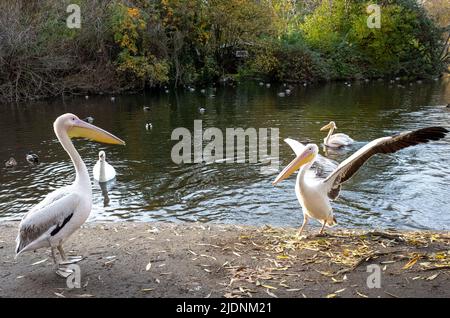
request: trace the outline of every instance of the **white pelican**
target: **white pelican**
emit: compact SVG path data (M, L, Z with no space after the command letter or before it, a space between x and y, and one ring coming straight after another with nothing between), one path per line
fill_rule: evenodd
M326 138L324 138L324 143L327 147L338 148L344 146L346 146L351 144L355 141L347 135L342 133L335 134L333 135L334 130L337 129L336 125L334 121L329 121L331 122L320 129L322 131L324 131L329 130L328 134Z
M99 159L95 165L94 164L93 173L94 179L100 182L107 182L115 178L116 177L116 173L114 168L110 164L106 162L106 155L104 151L100 151L99 154Z
M39 164L39 157L31 151L30 151L26 154L26 158L27 162L33 165L35 165Z
M444 137L448 130L441 127L429 127L413 131L405 132L392 136L379 138L367 144L341 163L327 177L322 179L313 173L311 174L309 169L316 160L318 156L318 147L314 144L307 144L306 146L292 139L285 139L285 142L289 144L296 154L296 158L286 166L282 172L277 176L273 183L275 185L288 177L298 169L300 169L295 186L295 191L303 211L304 217L303 223L299 231L300 236L309 219L312 218L319 220L322 224L320 232L322 235L325 225L331 226L337 224L335 217L334 217L330 201L337 199L340 191L341 185L351 178L366 161L375 154L386 153L393 153L404 148L422 143L426 143L431 140L438 140Z
M206 109L202 107L199 107L199 113L201 113L201 114L205 113Z
M92 194L91 183L87 168L74 146L70 138L79 137L91 139L99 142L124 145L124 141L105 131L80 119L72 114L64 114L57 118L53 125L56 136L64 149L70 156L76 172L76 177L73 184L56 190L48 195L25 215L20 223L17 239L16 257L24 252L46 247L50 247L55 264L70 263L67 259L62 246L65 240L83 224L90 214L92 202L91 198ZM57 248L64 262L60 263L56 260L55 248Z

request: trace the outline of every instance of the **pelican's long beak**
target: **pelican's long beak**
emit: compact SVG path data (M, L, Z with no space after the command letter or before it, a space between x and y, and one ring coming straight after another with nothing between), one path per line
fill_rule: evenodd
M125 145L124 141L108 132L96 126L79 119L77 119L72 127L68 130L68 134L70 138L78 137L85 138L99 142L109 144Z
M326 124L328 125L323 126L320 130L321 131L325 131L331 129L331 123Z
M280 182L287 178L296 171L302 166L313 160L315 156L312 152L304 151L286 166L271 184L275 185Z

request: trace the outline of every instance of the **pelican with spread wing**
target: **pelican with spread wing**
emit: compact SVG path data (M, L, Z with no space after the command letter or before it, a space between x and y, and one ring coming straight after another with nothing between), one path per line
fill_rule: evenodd
M64 149L70 157L75 168L76 176L74 183L50 193L24 216L20 224L17 238L16 257L22 253L43 248L50 247L55 264L70 263L65 254L62 245L66 239L76 231L86 220L90 214L92 202L92 191L90 178L86 166L72 143L71 138L79 137L93 140L104 143L125 145L124 141L101 129L80 119L72 114L64 114L57 118L53 125L55 134ZM63 262L58 262L54 249L58 249ZM73 262L82 259L74 257Z
M273 186L287 178L297 170L300 169L295 186L295 192L302 208L304 215L303 223L299 231L300 236L310 218L318 220L323 224L319 234L322 234L326 225L331 226L337 224L336 220L333 213L330 201L337 199L342 185L351 178L368 159L377 154L384 154L393 153L407 147L443 138L449 130L442 127L429 127L417 130L405 132L388 137L379 138L367 144L341 163L326 178L321 178L311 171L311 167L318 157L318 146L314 144L310 144L304 145L292 139L285 139L285 142L289 144L296 154L296 158L286 166L276 178L273 183Z

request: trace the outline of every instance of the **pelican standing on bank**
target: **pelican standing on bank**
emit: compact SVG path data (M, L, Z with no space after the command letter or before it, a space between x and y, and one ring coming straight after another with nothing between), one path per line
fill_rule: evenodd
M114 168L110 164L106 162L106 155L104 151L100 151L99 154L99 159L95 165L93 169L93 173L94 179L100 182L107 182L114 179L116 177L116 173Z
M421 129L402 133L388 137L379 138L367 144L337 166L326 178L322 179L313 173L309 173L312 165L318 156L318 146L315 144L307 144L306 146L292 139L285 139L285 142L289 144L296 154L296 158L286 166L282 172L277 176L273 183L275 185L288 177L300 168L295 187L295 192L302 208L304 216L303 223L299 231L300 236L310 218L316 219L323 224L319 234L323 233L325 225L332 226L337 223L333 213L330 201L337 199L341 188L341 185L351 178L368 159L377 154L384 154L393 153L404 148L422 143L426 143L432 140L438 140L446 136L448 130L442 127L429 127Z
M80 119L72 114L64 114L57 118L53 125L54 131L60 143L71 159L75 169L76 177L73 184L56 190L48 195L25 215L20 223L17 239L16 257L25 251L32 251L42 248L50 247L55 264L67 264L82 260L79 258L67 259L62 246L66 239L78 229L86 220L90 214L92 203L92 191L90 178L86 166L72 143L71 138L81 137L109 144L125 145L124 141L105 131ZM55 252L57 248L63 261L58 263Z
M326 125L319 130L324 131L329 130L328 134L326 138L324 138L324 142L325 146L333 148L338 148L352 144L355 141L347 135L342 133L335 134L333 135L334 130L337 129L336 125L334 121L330 121L329 124Z

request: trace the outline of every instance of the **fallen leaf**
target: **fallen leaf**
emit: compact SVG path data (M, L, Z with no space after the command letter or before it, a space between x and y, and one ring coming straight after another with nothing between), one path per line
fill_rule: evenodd
M270 285L266 285L262 284L261 286L267 288L268 289L272 289L276 290L278 288Z
M426 278L426 280L430 281L435 279L439 274L438 272L437 274L435 274Z
M141 292L146 292L153 291L153 288L144 288L146 289L141 289Z
M268 289L266 289L266 293L270 296L275 298L279 298L277 296Z
M46 262L48 258L44 259L40 261L34 262L36 263L31 264L31 266L33 266Z
M360 291L356 291L357 295L364 298L368 298L368 296L359 292Z
M405 270L410 268L420 259L420 255L417 255L413 257L403 268Z

